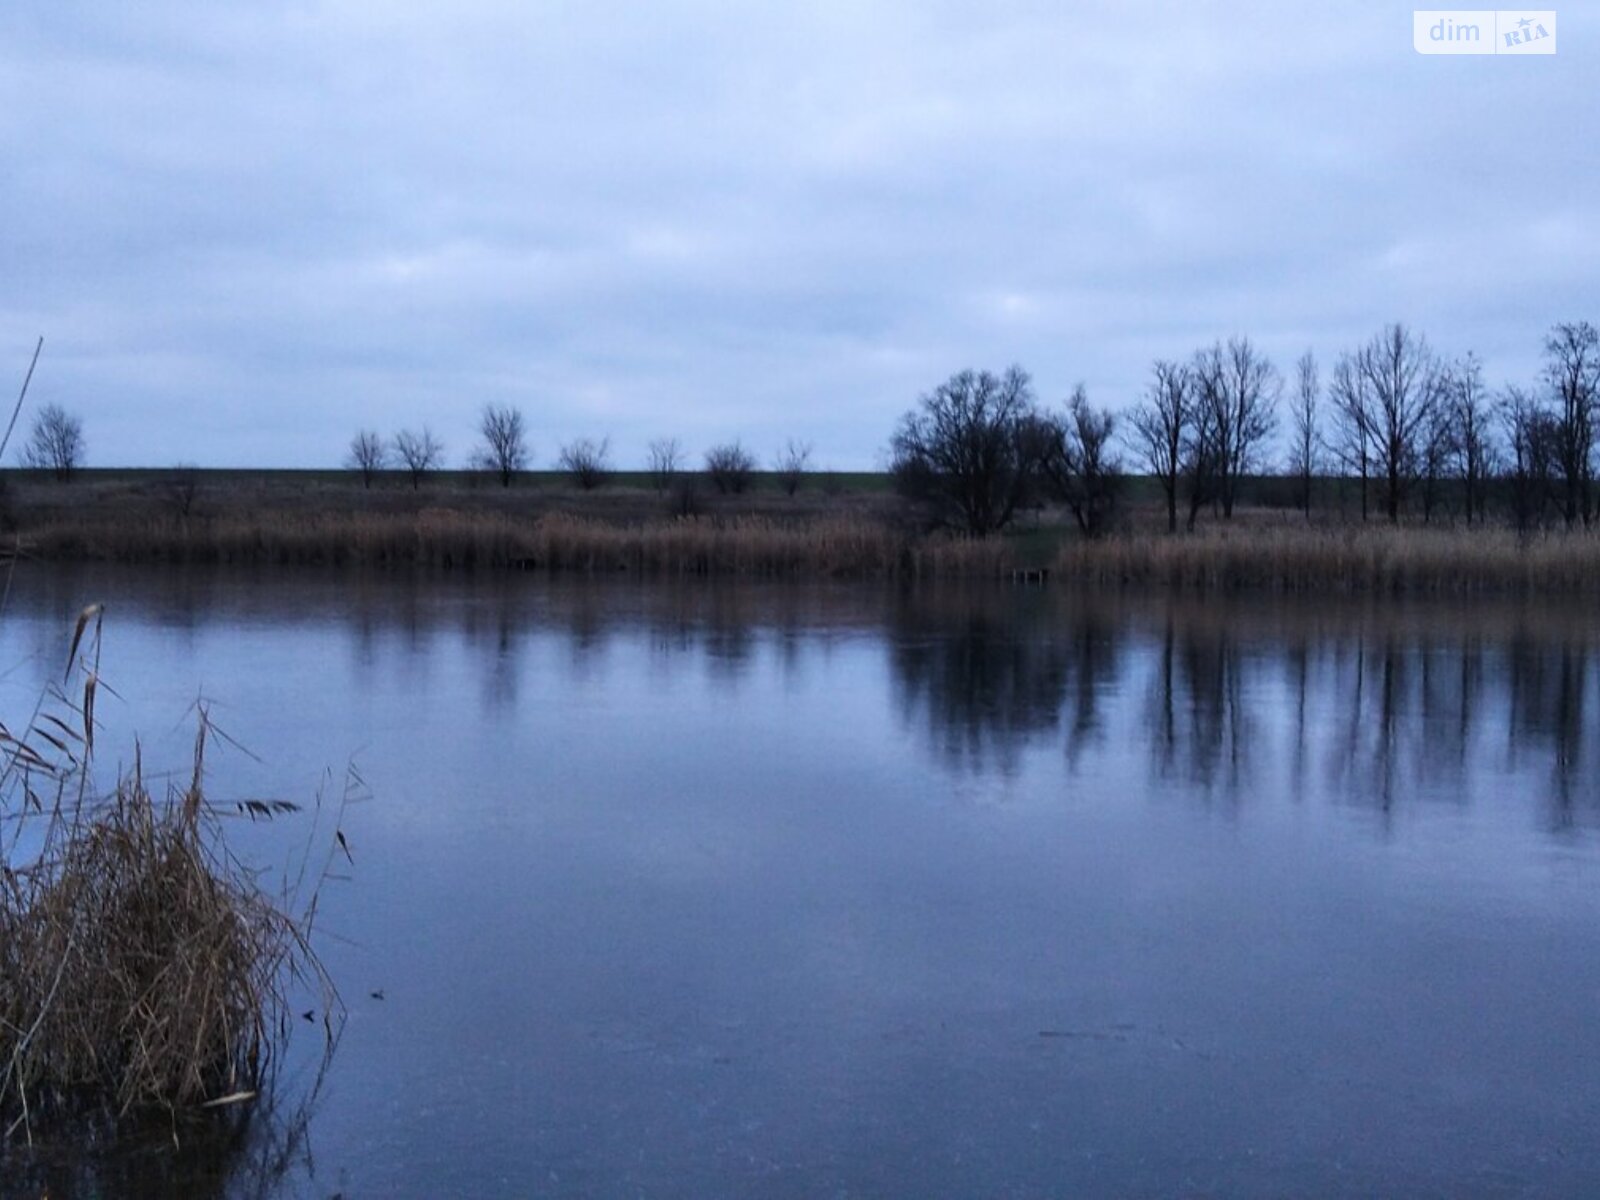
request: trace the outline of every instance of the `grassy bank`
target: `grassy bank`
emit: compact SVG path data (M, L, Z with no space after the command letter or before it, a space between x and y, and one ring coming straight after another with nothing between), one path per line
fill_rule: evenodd
M619 485L584 493L553 480L501 489L479 476L431 480L420 490L393 482L366 489L346 473L200 472L187 488L158 472L106 472L65 485L14 478L6 492L7 539L26 556L48 560L194 564L521 569L653 575L912 579L1005 577L1014 567L1051 567L1057 581L1115 588L1448 594L1600 593L1600 538L1583 531L1519 535L1510 529L1438 524L1395 527L1326 515L1314 525L1284 510L1246 509L1232 522L1212 521L1193 534L1165 535L1157 506L1130 502L1111 537L1082 541L1062 512L1030 513L1003 536L978 540L927 532L919 513L878 485L827 491L813 485L792 496L773 489L726 497L701 487L684 496Z
M41 559L202 564L260 564L483 569L528 569L685 575L822 576L877 578L998 575L1012 556L1006 541L912 536L882 521L844 515L785 522L757 516L665 519L635 524L556 512L531 518L502 512L428 508L414 513L237 514L190 520L167 517L55 520L22 534L24 553Z
M1194 591L1267 590L1296 593L1351 592L1422 594L1588 594L1600 592L1600 538L1589 532L1551 532L1522 536L1510 530L1359 525L1320 526L1242 523L1234 528L1210 528L1191 535L1125 533L1096 542L1076 542L1061 547L1055 567L1061 577L1096 585Z

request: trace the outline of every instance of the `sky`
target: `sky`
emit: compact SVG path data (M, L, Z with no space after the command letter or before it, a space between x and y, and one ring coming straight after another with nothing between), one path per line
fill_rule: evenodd
M650 440L674 436L691 456L734 438L767 460L790 438L812 443L818 468L875 469L899 415L956 370L1022 364L1052 406L1083 381L1093 401L1121 410L1143 394L1151 363L1233 335L1250 335L1287 373L1306 348L1327 364L1395 319L1413 325L1445 356L1475 350L1491 386L1536 379L1544 334L1555 321L1600 320L1600 7L1558 9L1556 56L1422 56L1412 49L1412 10L1393 4L1054 2L614 0L314 0L221 4L211 0L8 0L0 14L0 373L20 383L37 336L46 342L29 398L81 416L90 466L340 466L354 431L430 427L455 465L467 460L484 405L520 407L540 468L574 438L608 438L618 466L642 464Z

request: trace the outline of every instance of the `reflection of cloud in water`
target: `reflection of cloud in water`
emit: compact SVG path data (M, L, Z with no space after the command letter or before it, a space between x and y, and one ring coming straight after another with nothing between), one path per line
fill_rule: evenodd
M324 763L371 739L366 767L389 783L352 832L361 878L328 898L350 980L388 984L390 999L343 1052L338 1100L317 1126L319 1148L371 1194L451 1191L537 1161L603 1193L648 1148L657 1191L700 1171L708 1192L761 1192L769 1177L719 1175L732 1159L817 1163L858 1145L861 1163L901 1172L929 1162L926 1192L950 1181L932 1152L980 1131L994 1167L1044 1144L1028 1130L1041 1114L1120 1169L1148 1154L1154 1090L1173 1096L1160 1142L1192 1136L1193 1158L1292 1141L1318 1115L1370 1104L1381 1169L1410 1151L1413 1120L1429 1118L1428 1071L1460 1077L1465 1036L1479 1080L1529 1079L1521 1096L1489 1089L1461 1123L1543 1149L1571 1135L1590 1100L1571 1018L1595 972L1581 951L1588 874L1549 872L1550 836L1575 842L1597 827L1595 623L1552 608L1075 597L1063 589L906 589L567 578L281 576L267 587L218 575L184 585L204 605L194 634L208 681L236 701L247 742ZM0 633L34 682L56 677L57 655L26 656L69 623L84 593L42 581ZM163 671L187 669L161 631L162 575L148 572L111 583L131 658ZM140 1195L122 1175L21 1177L0 1168L0 1186ZM246 1194L247 1153L229 1184L153 1167L149 1194ZM1191 1045L1260 1047L1248 1080L1146 1031L1167 1029ZM279 1191L329 1195L345 1185L295 1166ZM1547 1008L1527 1036L1488 1025L1525 1001ZM904 1190L904 1178L841 1172L839 1190ZM1188 1122L1221 1094L1236 1105L1203 1131ZM1059 1179L1064 1160L1041 1152L1038 1180ZM1082 1134L1086 1096L1110 1116ZM1567 1112L1549 1110L1547 1094L1577 1096Z

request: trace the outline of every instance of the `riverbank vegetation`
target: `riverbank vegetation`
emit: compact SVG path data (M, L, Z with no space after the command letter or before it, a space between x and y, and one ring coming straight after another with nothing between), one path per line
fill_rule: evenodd
M1062 546L1055 563L1059 577L1091 585L1203 591L1265 590L1296 593L1465 594L1600 594L1600 538L1588 531L1523 533L1507 528L1484 530L1420 526L1306 525L1264 522L1203 530L1192 535L1174 537L1158 533L1127 533L1093 542L1082 541Z
M1552 328L1539 383L1491 392L1474 355L1445 359L1405 325L1392 324L1337 358L1325 386L1313 355L1301 355L1289 381L1251 339L1238 336L1153 365L1146 394L1121 412L1094 405L1080 384L1063 405L1042 404L1026 371L960 371L920 398L891 433L886 472L851 475L810 471L811 445L792 439L766 472L738 441L711 446L698 470L676 438L652 442L648 472L614 470L607 440L577 439L562 447L558 472L535 472L519 411L486 407L470 471L443 471L443 445L429 429L355 435L346 472L36 471L12 474L0 494L0 526L17 556L138 562L365 566L917 579L1042 573L1098 585L1285 590L1584 592L1599 590L1594 475L1600 408L1600 334L1585 321ZM1290 452L1275 471L1268 452L1280 432Z
M210 483L200 471L182 491L189 512L149 481L80 482L85 497L102 487L97 503L47 509L18 521L10 543L28 558L142 563L557 571L602 574L924 580L958 578L1003 579L1044 570L1058 583L1118 587L1241 590L1442 593L1600 593L1600 536L1590 529L1555 526L1519 531L1511 521L1360 522L1352 489L1328 478L1315 481L1320 506L1310 523L1290 505L1271 505L1276 480L1243 480L1235 519L1202 521L1194 532L1164 533L1161 504L1149 481L1133 481L1113 530L1091 539L1065 509L1032 509L1003 532L975 538L920 524L916 508L882 488L830 495L757 491L738 498L704 497L705 510L688 516L669 516L651 490L620 487L584 494L551 486L510 491L435 487L420 498L404 483L376 486ZM1489 511L1498 511L1500 492L1491 489Z
M202 787L210 723L201 711L191 774L158 794L150 787L139 759L108 796L91 792L98 676L98 611L90 608L78 622L69 674L82 684L81 700L56 692L42 700L26 727L14 734L0 726L0 980L0 1145L64 1125L67 1137L149 1117L249 1105L263 1088L289 1027L289 987L309 984L319 999L317 1012L330 1050L337 1032L339 1001L308 940L316 898L301 906L263 891L257 876L230 855L221 832L224 810L210 803ZM254 820L289 812L292 803L252 800L226 806Z

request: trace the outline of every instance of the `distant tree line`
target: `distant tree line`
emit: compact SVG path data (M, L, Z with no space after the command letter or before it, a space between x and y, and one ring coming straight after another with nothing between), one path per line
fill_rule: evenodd
M415 489L444 465L444 444L425 426L420 429L403 429L388 438L370 428L357 431L349 445L344 466L358 473L367 488L386 470L403 469ZM469 469L491 474L504 486L509 488L517 474L527 470L532 456L522 412L511 406L488 406L481 411L478 428L480 441L468 458ZM558 448L554 466L585 492L602 487L614 476L609 439L578 438ZM759 468L756 456L737 441L712 446L704 454L704 478L719 494L742 495L752 486ZM692 485L687 456L679 440L667 437L650 443L648 470L651 485L660 493ZM791 497L801 489L811 465L812 444L791 438L773 459L772 470L780 488Z
M1422 336L1400 324L1388 325L1364 344L1341 355L1334 364L1326 394L1326 431L1321 428L1314 395L1303 406L1315 434L1306 444L1323 450L1333 474L1357 483L1363 520L1376 508L1391 523L1410 513L1431 522L1446 504L1469 524L1486 520L1492 484L1514 524L1523 529L1553 523L1590 526L1596 515L1594 488L1596 427L1600 401L1600 334L1586 321L1557 324L1545 338L1542 376L1532 388L1513 384L1492 395L1484 382L1481 362L1471 352L1449 361L1436 353Z
M1476 354L1447 359L1407 325L1392 323L1335 358L1325 377L1309 350L1297 360L1289 380L1247 336L1219 340L1182 358L1155 360L1142 396L1122 415L1091 403L1082 384L1057 406L1040 403L1028 373L1016 365L1001 373L963 369L941 383L904 414L890 437L889 466L894 485L940 525L978 537L1006 528L1019 513L1058 503L1087 537L1111 528L1128 474L1123 455L1159 489L1168 531L1192 528L1203 511L1231 521L1248 484L1259 497L1264 476L1277 479L1309 520L1317 487L1336 486L1341 507L1352 491L1362 519L1462 518L1470 527L1497 515L1524 530L1554 525L1592 527L1600 513L1595 483L1600 412L1600 334L1587 320L1556 324L1543 340L1543 364L1535 381L1490 390ZM666 437L649 444L648 479L680 512L694 511L696 479L727 496L747 492L760 470L756 456L737 440L708 448L697 477L679 440ZM402 469L414 489L445 464L445 446L426 425L385 436L366 428L351 438L346 463L369 488L384 471ZM510 405L485 406L468 464L508 487L533 459L523 413ZM22 451L23 464L67 480L84 462L83 422L55 403L40 408ZM579 438L560 447L554 463L581 490L603 487L614 475L608 439ZM790 439L769 463L773 479L792 496L812 470L812 444ZM1288 451L1279 462L1268 462L1268 451L1281 427Z
M1600 514L1595 485L1597 428L1600 424L1600 336L1589 322L1556 324L1544 341L1544 365L1536 385L1489 391L1476 355L1446 360L1405 324L1391 324L1336 359L1324 388L1317 362L1309 351L1296 362L1291 383L1246 336L1215 342L1182 359L1157 359L1143 396L1121 419L1090 404L1081 385L1060 410L1041 408L1026 372L1014 366L1002 375L962 370L935 389L903 417L890 442L891 471L901 493L922 503L937 522L973 536L998 531L1031 506L1054 500L1069 509L1082 532L1092 536L1107 530L1125 479L1113 434L1160 489L1168 531L1193 527L1204 510L1231 521L1245 483L1269 474L1285 478L1308 519L1315 482L1328 479L1356 490L1362 520L1460 515L1469 525L1487 520L1491 497L1520 530L1551 524L1590 526ZM1279 466L1266 460L1286 406L1288 453Z

